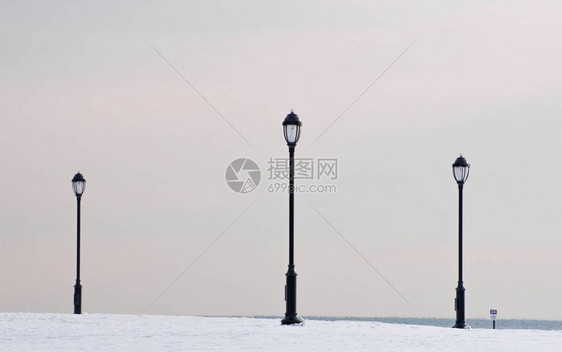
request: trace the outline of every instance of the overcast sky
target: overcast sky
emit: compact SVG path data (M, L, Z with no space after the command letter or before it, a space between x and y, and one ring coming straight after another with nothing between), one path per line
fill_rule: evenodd
M281 124L292 108L304 123L296 157L337 159L338 179L306 181L302 184L335 185L337 192L296 194L296 270L298 274L298 313L302 316L391 316L450 317L454 323L454 300L457 281L457 188L450 167L461 152L472 166L465 188L465 278L467 319L488 316L489 308L498 308L498 318L562 319L562 268L562 186L559 181L562 143L562 50L561 5L559 1L391 1L302 1L36 2L4 1L0 2L0 195L0 311L71 312L75 276L76 200L69 182L79 169L88 181L82 202L82 275L84 312L204 315L285 315L284 288L288 257L288 193L267 191L279 180L268 180L268 160L288 157ZM228 164L238 158L251 158L261 168L261 182L255 191L242 195L231 190L224 179ZM222 234L217 242L149 309L150 304Z

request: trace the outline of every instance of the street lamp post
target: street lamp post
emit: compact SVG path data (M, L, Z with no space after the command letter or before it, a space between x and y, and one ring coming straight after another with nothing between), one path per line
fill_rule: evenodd
M81 197L85 189L86 181L83 176L79 171L73 178L72 181L73 190L76 196L77 200L77 267L76 282L74 288L74 314L81 314L82 310L81 308L82 298L81 300L82 287L80 281L80 205Z
M453 168L453 175L458 185L459 193L459 224L458 237L459 235L458 244L458 285L456 289L456 298L455 302L456 318L456 322L453 328L459 328L463 329L470 328L466 323L465 318L465 289L463 286L463 239L462 235L463 225L462 218L463 220L463 186L467 179L469 174L470 165L461 154L455 161L452 166Z
M303 321L298 315L296 309L296 284L297 274L294 268L294 150L300 136L300 131L302 124L297 115L291 109L291 113L287 115L283 123L284 136L289 148L289 226L289 261L288 270L286 274L285 299L286 303L286 311L285 316L281 323L285 325L297 324Z

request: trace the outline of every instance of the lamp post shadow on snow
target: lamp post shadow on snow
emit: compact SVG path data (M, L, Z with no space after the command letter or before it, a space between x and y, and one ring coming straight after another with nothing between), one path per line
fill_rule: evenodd
M300 131L302 124L297 115L291 109L291 113L287 115L283 123L284 136L289 148L289 237L289 261L288 270L286 274L285 299L286 303L286 311L285 316L281 322L284 325L300 324L303 320L298 316L296 308L296 286L297 274L294 268L294 194L294 151L300 136Z
M453 328L467 329L471 327L466 324L465 317L465 289L463 285L463 240L462 236L463 222L463 186L467 179L469 174L470 166L461 154L455 161L452 166L453 168L453 175L458 185L459 195L459 200L458 237L458 285L456 289L455 309L456 311L456 322Z

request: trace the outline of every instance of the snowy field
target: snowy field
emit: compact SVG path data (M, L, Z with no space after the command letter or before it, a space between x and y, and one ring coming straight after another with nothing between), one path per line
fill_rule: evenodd
M0 313L0 351L195 351L472 351L562 351L562 331L528 330L500 330L482 329L460 330L449 328L392 324L364 321L326 321L308 320L301 326L281 326L278 319L227 318L177 316L146 316L94 314L74 315L68 314L14 313Z

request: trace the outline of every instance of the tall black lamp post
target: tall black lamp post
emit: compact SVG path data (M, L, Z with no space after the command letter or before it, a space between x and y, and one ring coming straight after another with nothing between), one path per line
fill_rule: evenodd
M456 298L455 302L456 318L456 322L453 328L460 328L464 329L469 328L465 320L465 289L463 286L463 241L462 233L463 227L463 186L467 179L469 174L470 165L461 154L455 161L452 166L453 168L453 175L458 185L459 193L459 210L458 251L459 260L458 261L458 285L456 289Z
M82 301L81 297L82 287L80 281L80 205L81 197L85 189L86 181L83 176L79 171L73 178L72 181L73 190L76 196L77 200L77 267L76 282L74 288L74 314L81 314L81 305Z
M302 323L302 319L298 315L296 309L296 284L297 274L294 268L294 150L300 136L301 123L298 116L291 110L291 113L287 115L283 123L284 136L289 148L289 165L290 169L289 174L289 263L286 275L285 297L286 303L286 311L285 316L281 323L286 325Z

